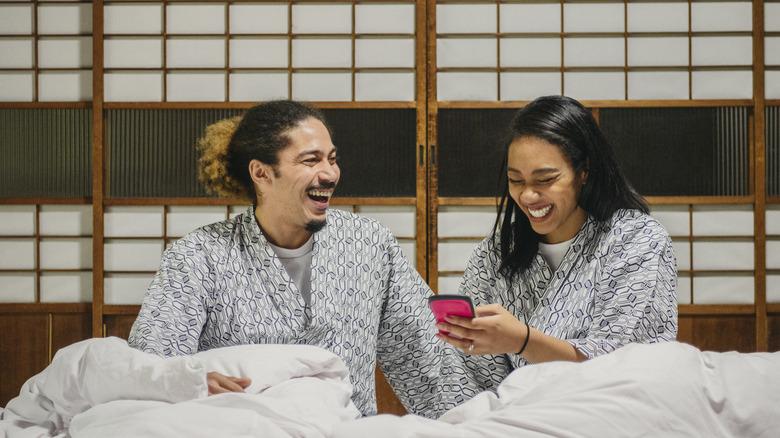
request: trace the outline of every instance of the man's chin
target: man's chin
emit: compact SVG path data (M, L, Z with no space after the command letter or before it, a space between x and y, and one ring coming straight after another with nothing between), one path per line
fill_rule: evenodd
M326 223L326 220L322 219L324 220L312 220L307 223L305 227L306 231L310 232L315 233L321 230L325 227Z

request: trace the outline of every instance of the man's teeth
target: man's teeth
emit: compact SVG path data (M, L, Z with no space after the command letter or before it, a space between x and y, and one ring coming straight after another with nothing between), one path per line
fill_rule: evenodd
M540 218L544 216L549 212L552 207L552 205L548 205L548 206L543 208L539 210L535 210L529 209L529 213L534 217L536 218Z
M330 197L332 193L331 191L325 191L313 190L308 193L312 196L319 197Z

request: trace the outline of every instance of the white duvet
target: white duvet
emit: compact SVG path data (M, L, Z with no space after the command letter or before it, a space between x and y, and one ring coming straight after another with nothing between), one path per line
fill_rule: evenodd
M26 382L18 397L10 401L0 416L0 437L21 438L36 437L98 437L102 438L141 437L328 437L334 425L361 417L350 399L352 391L347 370L342 361L330 352L311 346L283 345L251 345L222 348L187 356L164 359L128 347L125 341L116 337L83 341L61 349L46 369ZM207 396L206 371L216 371L226 375L251 377L252 383L243 394L235 393Z
M780 353L712 353L677 342L648 345L633 344L582 364L555 362L520 368L508 376L495 394L486 392L444 414L438 421L411 415L362 418L350 400L351 390L345 365L334 355L317 347L280 345L239 346L208 351L192 356L163 359L134 350L118 338L86 340L60 350L47 370L30 379L0 415L0 437L22 438L33 437L332 437L336 438L433 437L780 437ZM247 393L207 396L206 370L253 378Z
M450 438L465 437L722 437L746 438L755 437L780 437L780 352L751 354L702 352L687 344L671 342L651 345L632 344L607 355L582 363L555 362L524 367L513 372L500 384L497 394L485 392L446 413L436 421L410 415L402 417L384 415L352 421L336 427L333 438L432 437Z

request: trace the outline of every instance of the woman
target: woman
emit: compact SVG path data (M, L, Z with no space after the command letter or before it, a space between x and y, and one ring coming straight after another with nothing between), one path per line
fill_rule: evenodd
M560 95L538 98L514 115L506 144L505 189L493 231L473 252L460 287L461 294L470 296L477 307L474 319L453 316L436 326L462 339L440 333L437 337L465 352L462 365L455 364L452 373L468 375L476 391L494 388L513 369L532 363L560 360L581 361L612 351L631 342L651 343L677 338L676 265L671 239L661 224L648 215L647 204L622 175L610 147L591 113L575 100Z

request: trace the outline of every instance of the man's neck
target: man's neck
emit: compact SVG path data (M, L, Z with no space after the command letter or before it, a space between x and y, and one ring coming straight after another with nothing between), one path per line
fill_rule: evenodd
M257 222L260 227L265 238L272 244L282 248L291 249L295 249L299 248L307 242L311 237L312 233L301 227L294 226L278 218L273 219L269 217L270 215L264 213L258 205L255 210L255 217Z

